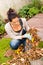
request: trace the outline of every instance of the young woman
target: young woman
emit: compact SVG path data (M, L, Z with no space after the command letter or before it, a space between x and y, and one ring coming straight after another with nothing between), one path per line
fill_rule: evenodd
M10 37L11 38L12 38L11 42L10 43L10 47L15 50L18 49L19 45L22 44L23 44L25 48L26 42L26 37L23 35L26 34L26 30L27 32L30 28L27 21L23 18L20 18L15 11L16 10L14 10L10 8L7 13L9 21L5 26L5 29L7 33Z

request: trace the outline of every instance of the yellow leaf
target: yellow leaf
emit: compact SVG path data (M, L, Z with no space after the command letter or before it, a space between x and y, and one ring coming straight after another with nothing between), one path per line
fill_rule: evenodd
M32 38L32 42L34 42L34 38Z

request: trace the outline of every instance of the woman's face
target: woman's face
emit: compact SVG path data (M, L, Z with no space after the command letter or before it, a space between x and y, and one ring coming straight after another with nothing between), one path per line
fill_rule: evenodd
M16 17L17 18L12 19L12 22L15 24L20 24L19 21L20 20Z
M18 18L17 17L13 19L12 20L12 25L15 31L17 31L21 30L21 26Z

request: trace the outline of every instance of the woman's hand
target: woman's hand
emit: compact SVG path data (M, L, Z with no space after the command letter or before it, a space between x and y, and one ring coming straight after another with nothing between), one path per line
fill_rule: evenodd
M29 34L31 33L27 33L22 36L25 38L29 38L27 39L32 40L32 35Z

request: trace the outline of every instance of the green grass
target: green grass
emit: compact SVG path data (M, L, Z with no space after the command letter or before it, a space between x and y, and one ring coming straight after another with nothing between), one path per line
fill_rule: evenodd
M2 38L0 41L0 64L5 62L10 59L10 57L8 58L4 57L4 55L7 49L11 48L10 47L9 45L10 39Z
M43 48L43 41L40 41L39 45L38 46L39 48Z

